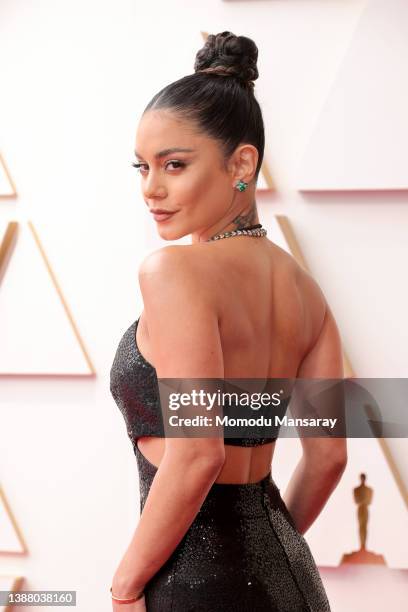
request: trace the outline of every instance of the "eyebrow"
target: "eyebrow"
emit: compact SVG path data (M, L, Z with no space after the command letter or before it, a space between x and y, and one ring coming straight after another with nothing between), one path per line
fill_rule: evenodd
M177 147L172 147L174 148L170 148L160 151L153 156L157 159L158 159L172 153L181 152L192 152L196 151L194 149ZM133 151L138 158L143 159L143 158L137 151Z

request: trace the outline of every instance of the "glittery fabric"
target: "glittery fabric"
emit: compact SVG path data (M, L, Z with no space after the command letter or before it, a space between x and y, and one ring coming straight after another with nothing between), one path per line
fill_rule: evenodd
M305 538L299 534L270 473L257 483L239 484L214 483L189 529L170 557L148 583L145 588L147 612L330 612L330 606L317 567ZM157 469L139 450L136 439L140 436L164 436L156 371L138 351L135 336L138 320L126 330L119 344L111 370L111 392L123 415L138 465L140 490L140 511L142 512ZM253 440L235 439L233 443L251 446L271 440L266 438Z
M242 484L228 484L214 483L189 529L168 560L145 586L147 612L330 612L330 606L317 567L305 538L298 532L270 472L266 477L256 483ZM157 468L146 459L135 443L133 447L137 459L140 481L140 511L142 512Z
M110 390L124 418L128 435L132 440L140 436L164 436L163 420L161 410L158 382L155 368L148 362L144 358L138 350L135 337L138 319L124 333L119 343L110 372Z
M141 436L153 436L164 437L164 430L157 375L155 369L143 356L138 349L136 341L136 331L139 319L137 319L124 333L119 343L110 372L110 390L124 418L129 438L133 440ZM251 447L266 444L277 439L273 437L265 438L231 438L224 438L225 444Z

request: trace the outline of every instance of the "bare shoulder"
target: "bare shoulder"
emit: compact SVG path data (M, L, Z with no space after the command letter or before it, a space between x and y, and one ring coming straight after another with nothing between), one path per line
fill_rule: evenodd
M168 245L151 252L141 262L139 270L139 276L142 276L152 274L160 274L169 267L176 264L183 265L183 262L187 262L186 252L183 249L185 245Z
M195 245L167 245L148 254L141 263L138 274L140 287L145 304L154 302L167 308L181 306L184 299L191 305L199 302L203 308L216 307L216 297L210 289L211 284L208 264L199 252Z
M150 253L142 262L139 272L139 282L144 304L143 318L148 332L150 352L159 378L222 378L224 370L222 348L218 323L219 319L216 301L213 292L208 291L207 279L199 265L201 261L194 257L195 249L190 249L188 245L171 245Z
M205 264L209 265L211 258L202 258L202 252L197 245L167 245L156 250L150 253L142 260L139 270L139 276L154 274L163 274L172 271L178 274L187 274L192 271L199 272L200 270L205 273Z

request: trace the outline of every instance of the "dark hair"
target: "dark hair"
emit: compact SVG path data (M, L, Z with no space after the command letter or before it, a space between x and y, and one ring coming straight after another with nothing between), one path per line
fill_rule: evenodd
M183 117L194 121L208 135L220 141L223 147L225 158L229 157L240 143L249 143L257 148L259 155L255 176L257 178L262 164L265 140L262 113L253 91L254 80L258 78L257 62L258 50L254 42L245 36L236 36L230 32L226 31L215 35L209 35L203 47L197 52L194 66L195 72L169 84L157 93L148 104L144 111L156 109L168 109Z

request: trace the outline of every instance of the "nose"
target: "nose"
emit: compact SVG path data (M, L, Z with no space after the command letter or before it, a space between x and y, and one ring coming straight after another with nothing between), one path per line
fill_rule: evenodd
M166 190L163 184L161 183L159 175L153 171L150 171L148 175L143 182L143 195L145 200L163 199L167 195Z

